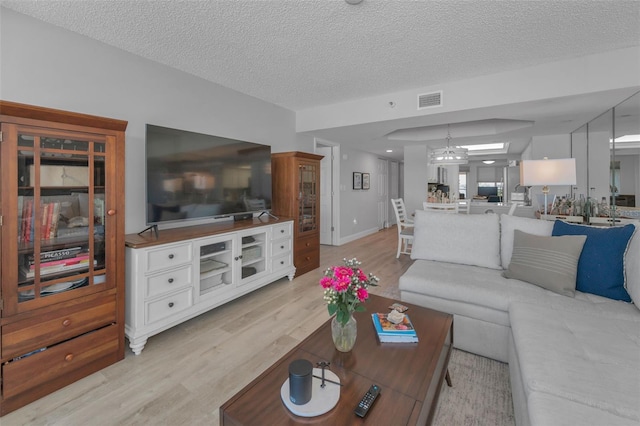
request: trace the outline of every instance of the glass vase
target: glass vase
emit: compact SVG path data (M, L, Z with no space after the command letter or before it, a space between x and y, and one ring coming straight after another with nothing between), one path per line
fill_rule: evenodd
M350 315L349 319L346 324L342 325L337 319L335 315L333 318L331 324L332 335L333 341L337 350L343 352L349 352L354 347L357 335L357 323L353 315Z

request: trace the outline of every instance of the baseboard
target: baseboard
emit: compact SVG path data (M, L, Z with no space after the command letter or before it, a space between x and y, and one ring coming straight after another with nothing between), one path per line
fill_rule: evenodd
M357 234L353 234L343 238L340 238L338 246L339 245L340 246L345 244L356 240L376 233L379 232L379 228L372 228L358 233Z

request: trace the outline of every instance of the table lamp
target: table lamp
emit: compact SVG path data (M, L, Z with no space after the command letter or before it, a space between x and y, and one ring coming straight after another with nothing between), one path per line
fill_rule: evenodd
M549 186L572 185L576 185L576 165L575 158L559 159L547 159L546 157L542 160L524 160L520 162L520 185L529 186L542 186L542 191L544 195L544 214L547 215Z

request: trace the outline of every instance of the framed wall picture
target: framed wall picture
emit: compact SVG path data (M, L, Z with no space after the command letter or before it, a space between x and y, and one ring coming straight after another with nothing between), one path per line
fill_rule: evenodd
M353 172L353 188L354 190L358 190L362 189L362 173L360 172Z
M362 173L362 189L366 190L370 189L370 174L368 173Z

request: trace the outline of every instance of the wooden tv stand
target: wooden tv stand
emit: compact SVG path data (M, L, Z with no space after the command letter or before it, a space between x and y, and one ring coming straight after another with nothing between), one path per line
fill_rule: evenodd
M125 333L129 340L131 349L136 355L140 354L149 337L286 276L291 281L296 273L292 258L293 248L293 220L284 218L276 219L264 217L247 220L194 226L159 231L157 236L152 231L142 235L130 234L126 236L126 296Z

